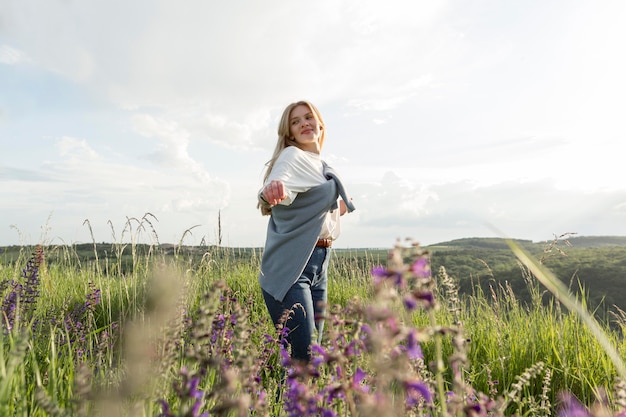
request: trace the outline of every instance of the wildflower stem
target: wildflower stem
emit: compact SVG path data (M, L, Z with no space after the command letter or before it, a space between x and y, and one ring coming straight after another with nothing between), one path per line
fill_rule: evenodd
M435 332L434 339L435 337L435 370L438 395L440 399L441 414L444 416L448 416L447 408L445 387L444 384L444 375L445 367L443 359L443 351L440 332ZM430 324L434 330L438 328L434 310L430 308L429 313Z
M353 393L351 390L346 390L346 394L348 401L347 400L348 405L348 407L351 416L354 416L358 415L357 412L355 405L355 401Z

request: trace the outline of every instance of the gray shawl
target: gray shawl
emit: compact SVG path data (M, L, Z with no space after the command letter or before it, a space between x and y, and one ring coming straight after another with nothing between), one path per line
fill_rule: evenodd
M299 279L314 249L320 234L324 220L328 212L338 208L337 203L339 195L343 199L349 212L354 211L354 206L346 195L342 182L332 168L324 164L324 174L327 179L325 183L298 194L294 201L288 206L280 205L274 206L268 223L266 242L261 264L261 271L259 275L260 287L281 302L293 284Z

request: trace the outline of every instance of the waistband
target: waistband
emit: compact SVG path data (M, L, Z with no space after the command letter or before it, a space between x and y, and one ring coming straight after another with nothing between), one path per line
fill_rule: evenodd
M327 248L332 246L332 239L328 238L321 238L317 240L316 247L320 247Z

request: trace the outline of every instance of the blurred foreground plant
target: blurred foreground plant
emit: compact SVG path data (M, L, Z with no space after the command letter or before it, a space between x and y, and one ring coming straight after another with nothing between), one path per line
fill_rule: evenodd
M495 402L482 395L475 394L465 383L463 372L466 360L463 330L460 322L445 326L438 325L435 314L440 307L438 296L440 290L430 271L430 254L414 241L399 242L390 252L387 265L374 268L372 272L374 297L370 302L355 299L347 307L332 306L327 319L330 325L326 342L322 346L314 345L311 364L291 363L287 352L283 354L284 364L288 369L284 395L286 410L289 416L313 415L391 416L454 415L466 413L473 415L485 415L495 408ZM426 363L421 346L424 342L435 342L436 348L432 363ZM456 352L449 358L443 358L442 338L452 338ZM419 328L414 325L414 316L421 313L428 316L428 325ZM452 385L445 383L446 362L451 366L454 376ZM443 268L437 278L446 281L447 290L455 290Z
M559 404L550 404L549 395L552 372L540 361L526 369L506 391L499 395L494 391L485 394L472 388L467 357L467 338L459 315L460 305L457 286L442 266L435 277L431 274L429 253L413 241L400 242L390 251L387 265L372 269L374 298L370 301L355 299L346 307L332 306L327 317L329 332L323 345L314 345L310 364L292 362L283 348L283 363L287 370L284 392L284 408L288 416L316 415L331 416L494 416L517 415L549 416L558 411L560 417L587 417L626 416L626 410L618 401L612 406L602 397L588 410L570 394L562 392ZM525 390L538 379L543 386L540 398L525 395ZM445 305L453 318L451 322L441 322L438 312ZM427 343L434 346L431 358L425 358L421 349ZM538 274L546 272L535 267L532 272ZM415 326L425 314L424 325ZM444 349L444 344L452 349Z
M0 352L0 413L15 415L18 389L35 386L20 404L21 415L52 416L160 416L164 417L255 416L459 416L549 415L594 417L615 416L626 417L626 389L622 379L617 380L611 400L598 389L598 401L587 408L569 393L560 393L558 404L550 404L550 382L557 368L541 360L529 366L499 393L493 388L499 381L490 381L488 394L474 389L475 368L469 362L470 344L477 346L481 341L469 341L465 331L464 315L456 283L443 267L432 275L429 252L413 241L399 242L389 253L387 264L371 269L372 299L355 297L344 305L330 305L326 314L327 328L323 344L313 346L310 363L292 362L284 338L287 328L265 333L269 324L250 313L255 309L248 287L236 293L221 280L204 281L207 277L196 271L157 267L152 278L145 281L146 295L132 321L95 325L102 294L97 286L89 282L85 299L67 303L58 312L36 310L44 249L36 248L19 279L2 282L3 336ZM532 272L539 276L545 272L524 258L533 267ZM192 282L205 284L201 292L190 286ZM539 396L527 394L540 383ZM122 341L114 350L111 340Z

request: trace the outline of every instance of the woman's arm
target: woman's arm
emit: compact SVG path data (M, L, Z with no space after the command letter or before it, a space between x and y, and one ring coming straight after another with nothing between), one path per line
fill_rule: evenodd
M261 192L259 197L271 206L277 205L287 197L283 181L279 180L272 180L263 188Z
M347 207L344 201L340 199L339 201L340 215L343 216L347 211ZM350 200L352 200L351 198Z
M290 146L282 151L275 162L272 169L263 187L259 193L260 200L266 199L265 204L272 206L279 204L290 205L295 199L298 193L303 192L326 181L321 171L316 167L312 163L303 151L293 146Z

